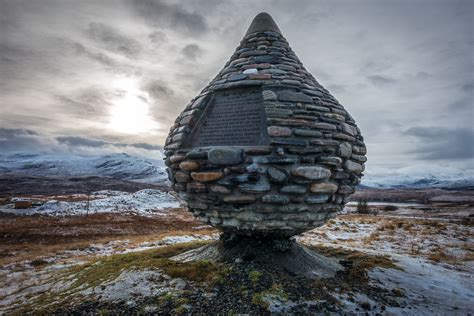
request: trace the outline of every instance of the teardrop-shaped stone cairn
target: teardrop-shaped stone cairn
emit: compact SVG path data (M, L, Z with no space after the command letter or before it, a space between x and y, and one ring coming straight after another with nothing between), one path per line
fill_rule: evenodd
M165 145L165 162L172 187L187 204L189 210L199 219L228 233L251 236L289 237L322 225L342 209L360 181L366 160L366 149L360 131L352 117L336 99L306 70L285 39L271 16L265 12L256 16L238 47L224 67L202 92L188 104L172 126Z

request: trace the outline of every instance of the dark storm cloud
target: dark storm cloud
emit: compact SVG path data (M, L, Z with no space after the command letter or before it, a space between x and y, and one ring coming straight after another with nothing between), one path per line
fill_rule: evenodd
M17 152L47 152L55 149L55 143L48 139L43 137L37 132L29 129L17 128L0 128L0 153Z
M85 147L98 150L109 148L116 152L130 148L134 148L146 150L162 150L162 146L142 142L138 143L129 143L113 141L108 141L101 139L92 138L81 136L61 136L52 138L46 135L30 129L14 128L0 128L0 153L23 152L46 153L61 153L71 151L75 151L81 147Z
M418 138L419 146L420 147L413 151L421 159L437 160L446 159L453 159L457 160L462 159L470 159L474 158L474 128L465 128L451 129L439 127L416 127L408 129L404 134Z
M192 61L194 61L199 57L201 56L203 52L199 45L195 44L187 44L181 51L181 52L184 56L186 58Z
M170 4L160 0L133 0L132 3L134 8L138 14L151 24L156 26L160 26L180 31L186 34L193 35L199 35L208 31L207 23L204 17L198 13L190 12L184 8L184 3L180 4Z
M95 22L91 22L86 30L86 34L95 41L100 44L104 48L108 50L125 56L129 58L136 57L140 52L142 48L138 41L119 33L116 29L107 25L101 23Z
M111 141L83 136L66 136L52 137L30 129L14 128L0 128L0 154L22 153L45 154L73 154L91 155L104 154L114 152L130 152L136 155L143 156L156 155L157 151L162 151L162 146L142 142L130 143L115 141Z
M13 137L21 137L23 136L27 137L36 136L39 134L38 133L34 131L29 129L19 128L0 128L0 139L5 139Z
M377 86L381 86L388 85L396 83L397 80L394 79L386 76L380 75L370 75L368 76L367 77L368 81L372 83L373 85Z

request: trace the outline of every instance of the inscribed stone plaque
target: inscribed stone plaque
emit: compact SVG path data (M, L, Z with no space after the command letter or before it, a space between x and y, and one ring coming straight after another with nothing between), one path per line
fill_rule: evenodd
M269 144L269 138L267 132L266 116L264 111L262 94L261 89L236 89L218 92L214 94L204 113L198 122L191 135L190 142L190 147L219 146L246 146L265 145Z

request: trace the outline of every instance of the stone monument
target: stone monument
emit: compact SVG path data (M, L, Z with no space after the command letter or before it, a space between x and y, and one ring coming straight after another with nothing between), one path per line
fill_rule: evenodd
M199 219L223 231L225 236L249 241L262 240L286 240L292 236L320 226L342 209L360 181L364 168L366 149L360 131L352 117L344 108L304 67L289 45L271 16L266 13L260 13L254 19L239 46L224 67L202 92L188 104L172 126L165 145L165 161L172 187L187 204L189 210ZM204 257L213 252L208 249Z

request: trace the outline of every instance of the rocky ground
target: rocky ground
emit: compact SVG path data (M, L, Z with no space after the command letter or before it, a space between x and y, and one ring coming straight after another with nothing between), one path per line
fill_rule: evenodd
M472 284L474 261L472 214L474 210L470 203L437 202L428 204L414 203L369 203L369 214L358 214L355 202L346 207L345 212L321 227L297 237L297 241L310 247L322 254L337 259L346 269L332 278L311 280L293 275L277 266L260 262L255 258L242 258L233 262L215 263L207 261L180 264L169 259L174 255L210 242L218 238L218 233L211 228L193 220L179 205L173 208L160 209L159 214L117 213L102 213L72 216L16 215L13 211L2 212L0 224L0 314L22 314L29 312L52 314L122 314L139 313L188 314L192 313L307 314L325 313L329 314L444 315L468 315L474 303L474 288Z

